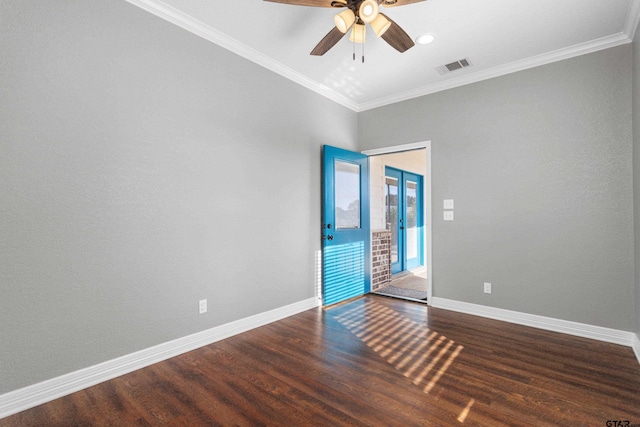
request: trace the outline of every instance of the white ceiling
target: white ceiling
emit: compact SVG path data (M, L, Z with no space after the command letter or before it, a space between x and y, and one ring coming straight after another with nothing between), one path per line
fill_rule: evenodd
M257 0L127 0L142 8L274 71L356 111L361 111L516 71L631 42L640 16L640 0L431 0L382 10L414 39L425 32L437 36L433 44L416 46L400 54L369 29L365 49L365 63L360 58L361 45L356 45L356 61L352 60L353 45L346 36L324 56L316 57L308 54L325 34L333 28L333 17L337 9L296 6ZM473 66L441 76L434 68L467 57Z

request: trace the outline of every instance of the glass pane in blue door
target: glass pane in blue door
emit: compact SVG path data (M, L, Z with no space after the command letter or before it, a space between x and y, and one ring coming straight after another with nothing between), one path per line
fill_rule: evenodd
M360 165L337 160L335 160L335 213L336 229L355 229L360 228Z
M399 196L398 192L399 188L398 183L398 179L386 176L385 179L385 200L386 222L386 228L391 231L391 262L394 263L398 262L399 258L398 249L398 234Z
M413 259L418 257L419 253L418 218L417 193L417 183L412 181L407 180L405 192L406 198L406 256L408 260Z

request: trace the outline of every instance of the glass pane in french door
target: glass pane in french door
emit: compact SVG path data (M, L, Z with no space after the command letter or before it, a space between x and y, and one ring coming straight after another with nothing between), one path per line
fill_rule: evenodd
M406 213L405 217L406 221L406 259L412 259L418 257L419 250L418 229L418 217L417 194L417 183L412 181L407 180L406 183L405 195L406 199Z
M394 263L398 262L399 258L398 247L398 225L399 203L399 184L398 179L390 177L385 177L385 201L386 223L386 228L391 231L391 262Z

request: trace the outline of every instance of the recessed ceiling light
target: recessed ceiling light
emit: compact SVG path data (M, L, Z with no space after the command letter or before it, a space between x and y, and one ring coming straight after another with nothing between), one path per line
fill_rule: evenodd
M435 36L432 34L425 34L418 36L415 40L417 44L425 45L431 43L435 40Z

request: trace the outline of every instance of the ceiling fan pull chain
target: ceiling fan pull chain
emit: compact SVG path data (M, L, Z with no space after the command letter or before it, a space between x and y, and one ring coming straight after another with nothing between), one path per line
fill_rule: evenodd
M365 49L365 36L366 28L363 24L362 33L362 63L366 62L365 61L365 57L364 55Z
M355 61L356 57L356 47L355 38L352 44L353 48L353 61Z

